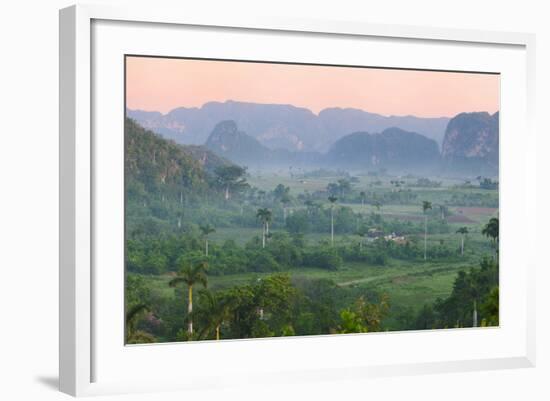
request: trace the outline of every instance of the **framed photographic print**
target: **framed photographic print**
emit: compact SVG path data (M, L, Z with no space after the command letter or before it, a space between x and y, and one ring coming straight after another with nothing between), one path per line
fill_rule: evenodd
M222 20L153 10L76 6L60 11L60 203L60 390L75 395L204 388L257 381L274 384L290 381L532 366L534 362L533 252L525 232L531 232L537 212L531 203L536 189L533 134L531 130L534 42L532 35L373 25L367 23L230 18Z

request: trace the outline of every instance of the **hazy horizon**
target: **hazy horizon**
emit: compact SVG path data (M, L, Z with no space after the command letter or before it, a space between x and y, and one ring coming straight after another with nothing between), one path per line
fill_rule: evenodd
M126 58L126 107L133 110L157 111L163 114L180 107L199 108L210 102L229 102L287 105L310 110L315 115L326 108L356 109L385 116L409 116L436 118L445 117L450 118L462 112L486 112L493 114L499 110L499 75L494 74L388 69L381 68L284 64L237 61L220 61L130 56Z
M304 109L309 111L316 116L319 116L320 112L330 109L351 110L357 110L363 112L380 115L386 117L405 117L430 118L446 118L450 119L457 115L445 115L428 117L411 114L388 114L376 113L368 110L352 107L330 106L322 109L318 112L315 112L309 108L288 103L267 103L242 100L228 99L223 101L212 100L204 102L204 103L198 106L185 106L183 105L177 106L164 112L158 110L152 109L132 108L128 107L126 108L133 111L152 112L159 112L164 116L175 110L180 108L193 109L202 109L207 103L243 103L264 105L283 106L291 106L300 109ZM499 109L492 112L487 110L465 110L459 113L465 113L486 112L491 115L495 114Z

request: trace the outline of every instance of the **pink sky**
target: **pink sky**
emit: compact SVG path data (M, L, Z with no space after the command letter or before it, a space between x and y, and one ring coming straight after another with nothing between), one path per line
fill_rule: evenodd
M499 75L484 74L336 67L273 64L263 63L229 62L142 57L127 57L127 108L166 112L178 107L201 107L205 102L231 100L247 102L285 104L308 108L315 113L327 107L356 108L385 115L412 115L428 117L453 116L461 112L481 111L496 112L499 108Z

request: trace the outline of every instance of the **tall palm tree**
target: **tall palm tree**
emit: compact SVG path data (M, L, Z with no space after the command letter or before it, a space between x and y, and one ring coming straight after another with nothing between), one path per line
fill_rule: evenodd
M422 208L424 216L424 226L425 230L424 235L424 260L428 259L427 258L427 210L428 210L432 209L432 205L431 202L426 201L422 201Z
M199 338L204 338L209 336L213 331L215 334L216 340L220 340L220 327L230 316L230 307L227 301L220 296L207 290L200 290L200 312L204 319L204 323L201 331L199 334Z
M478 314L477 301L479 297L479 291L473 279L470 279L469 282L470 292L470 296L471 296L473 300L472 319L472 326L474 327L478 327Z
M460 227L456 232L456 233L461 234L461 256L465 255L464 254L464 241L465 237L468 233L468 228L466 227Z
M269 234L269 223L272 219L272 213L269 209L265 208L261 208L257 210L256 218L257 217L262 223L262 248L265 248L266 240L266 236L270 235Z
M205 224L207 225L200 225L200 229L203 237L204 237L205 241L205 256L208 256L209 246L208 239L208 235L215 232L216 231L214 227L209 224Z
M442 220L444 221L448 212L448 210L447 206L440 204L438 205L441 217L441 221Z
M181 269L177 276L169 282L169 287L175 287L184 282L188 287L188 315L189 315L188 332L191 340L193 333L193 321L192 317L193 309L193 286L196 284L202 284L205 288L207 285L207 273L206 275L207 266L207 262L201 262L193 266L187 265Z
M473 323L473 327L477 327L478 325L478 316L477 305L477 301L478 300L474 299L473 304L473 318L472 316Z
M376 200L375 202L374 200L374 205L377 210L379 214L381 214L381 210L382 204L380 201Z
M364 239L367 234L367 232L364 228L360 228L356 233L359 237L359 251L362 252L363 244Z
M366 195L365 191L361 191L360 194L362 208L364 208L365 198L366 200Z
M342 197L343 200L345 196L348 191L351 190L351 183L346 179L339 179L337 183L341 197Z
M280 202L281 201L283 209L283 222L286 226L287 210L288 204L289 204L291 200L289 194L287 193L285 193L281 198Z
M331 225L331 246L335 245L334 244L334 206L338 199L337 197L331 195L331 196L328 197L328 199L330 203Z
M495 252L495 253L494 257L498 251L499 231L499 219L497 218L491 218L488 223L484 226L482 230L482 234L490 238Z
M182 219L184 215L183 212L180 211L176 213L177 219L177 228L180 229L181 229L182 225Z

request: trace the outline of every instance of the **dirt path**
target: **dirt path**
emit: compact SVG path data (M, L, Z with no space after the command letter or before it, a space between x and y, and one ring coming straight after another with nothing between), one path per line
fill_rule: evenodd
M377 282L381 283L388 282L395 280L406 280L413 277L417 277L455 270L459 270L464 266L453 266L449 267L443 266L436 266L422 270L417 270L406 274L390 275L382 275L366 277L360 279L356 279L337 283L337 285L342 287L373 282Z

